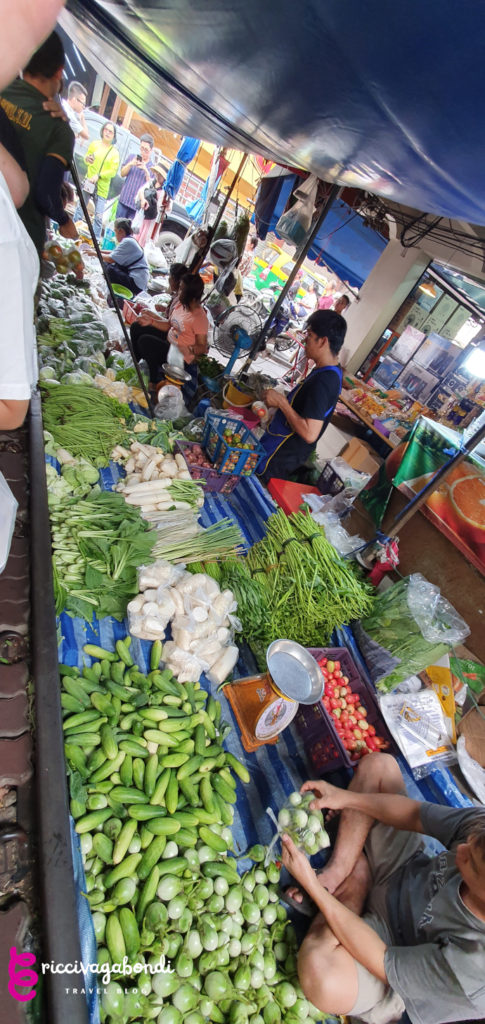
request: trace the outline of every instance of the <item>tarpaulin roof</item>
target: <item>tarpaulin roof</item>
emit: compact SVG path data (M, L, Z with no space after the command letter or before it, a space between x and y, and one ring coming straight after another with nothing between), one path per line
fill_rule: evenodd
M326 216L325 220L308 253L307 258L331 269L341 280L346 282L353 288L359 289L367 278L386 246L387 240L373 228L365 224L363 218L342 200L337 200L331 206ZM256 220L259 238L265 238L269 232L274 232L279 238L276 226L279 218L286 206L292 188L298 180L294 174L275 179L275 186L280 185L280 190L277 201L267 220L263 221L265 229L261 230L261 216L265 212L257 204L256 213L261 214Z
M269 0L162 0L70 0L60 19L63 26L108 83L147 116L177 132L264 155L280 163L306 168L328 180L355 186L418 209L485 225L485 188L483 172L483 6L472 0L411 0L404 4L383 0Z
M360 288L368 276L387 245L387 240L374 230L364 224L362 218L343 201L337 201L331 207L320 230L308 254L309 259L325 265L335 272L340 279L347 282L351 287Z

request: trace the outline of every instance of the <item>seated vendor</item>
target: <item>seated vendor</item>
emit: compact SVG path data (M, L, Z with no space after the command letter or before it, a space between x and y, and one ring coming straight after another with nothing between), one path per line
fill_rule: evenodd
M102 253L103 260L107 265L107 272L112 284L122 285L127 288L135 295L146 289L149 277L149 270L143 249L133 237L133 231L130 220L123 218L115 220L114 228L117 244L116 248L112 251Z
M310 806L341 812L337 838L330 862L317 875L289 837L283 835L283 862L301 888L286 890L290 901L302 905L303 889L311 899L315 916L298 954L298 976L305 996L324 1014L347 1015L372 1024L387 1024L400 1020L405 1010L412 1024L437 1024L485 1018L485 811L484 807L453 808L407 798L404 781L396 760L387 754L374 753L363 759L346 791L319 780L305 783L301 791L313 791L317 799ZM424 851L423 835L432 837L444 845L445 851L431 856Z
M208 320L207 315L201 304L204 290L204 283L200 275L184 273L179 279L179 289L166 315L162 316L145 309L138 318L137 325L132 327L131 336L137 359L145 359L149 368L151 390L156 391L163 374L163 363L176 361L170 358L170 347L174 346L180 352L186 372L191 376L191 385L186 385L183 390L185 398L191 397L197 386L197 359L208 352Z
M327 426L337 403L342 388L342 371L338 361L338 355L344 342L347 326L342 316L333 310L315 311L307 320L305 348L307 358L314 362L315 366L311 373L286 396L273 389L266 390L264 397L266 405L277 410L261 442L267 454L266 458L260 465L258 473L264 483L273 477L287 479L305 463Z

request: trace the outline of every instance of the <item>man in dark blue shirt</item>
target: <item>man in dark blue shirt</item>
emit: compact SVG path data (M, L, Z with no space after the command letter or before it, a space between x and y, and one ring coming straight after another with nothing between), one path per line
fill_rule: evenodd
M273 389L266 391L264 398L266 405L277 410L261 442L267 453L267 458L259 465L258 474L265 483L273 477L286 479L305 463L326 428L337 403L342 385L342 370L338 362L338 355L345 339L347 325L342 316L334 311L315 311L307 320L305 348L307 358L314 362L315 366L311 373L286 396Z

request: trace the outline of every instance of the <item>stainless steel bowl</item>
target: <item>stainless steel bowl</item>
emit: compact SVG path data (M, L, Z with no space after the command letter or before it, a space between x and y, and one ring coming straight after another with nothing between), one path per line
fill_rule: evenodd
M322 698L324 690L324 678L314 657L303 647L297 643L289 640L280 639L273 642L268 648L266 657L269 672L278 689L286 696L300 703L310 705L315 703Z

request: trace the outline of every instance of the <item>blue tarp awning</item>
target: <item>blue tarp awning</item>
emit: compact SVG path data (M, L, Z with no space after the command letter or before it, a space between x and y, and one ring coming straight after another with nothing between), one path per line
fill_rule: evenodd
M386 246L387 240L372 228L365 225L362 218L343 201L337 201L331 207L308 255L309 259L328 266L342 281L346 281L353 288L360 288L370 273Z
M483 5L472 0L428 0L424 3L391 3L387 0L306 0L261 4L260 0L163 0L69 0L60 21L73 40L108 83L146 116L176 132L268 157L278 163L311 170L328 181L360 188L409 207L475 224L485 225L485 186L483 172Z

